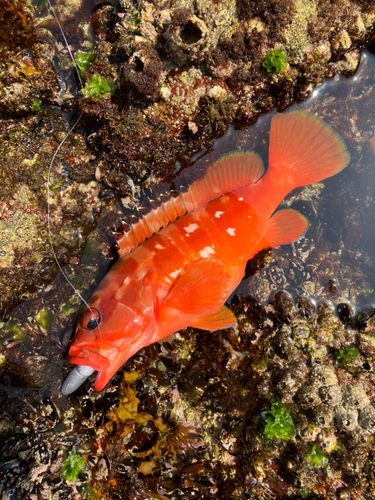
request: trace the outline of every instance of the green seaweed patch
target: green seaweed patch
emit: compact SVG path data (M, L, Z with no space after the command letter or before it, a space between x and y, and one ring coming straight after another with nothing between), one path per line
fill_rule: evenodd
M306 455L306 460L309 465L314 468L326 467L328 465L329 459L328 455L324 453L319 451L317 446L315 442L312 446L311 452Z
M45 308L44 307L39 313L36 319L37 319L37 323L41 325L44 330L49 331L51 328L53 324L55 317L55 316L49 309Z
M359 353L357 348L353 347L344 347L344 348L337 351L336 354L336 360L339 365L344 366L351 363L357 358Z
M257 419L257 434L259 438L267 444L270 444L270 441L276 439L289 440L295 437L295 426L290 411L290 405L285 404L280 401L276 400L271 402L271 409L263 414L261 419Z
M140 13L137 9L133 8L132 12L128 19L130 25L137 26L140 22Z
M285 52L277 49L268 51L262 63L263 68L265 68L268 73L272 72L277 74L285 68L287 63L287 56Z
M84 470L85 466L85 462L84 458L73 451L70 451L68 457L65 461L63 465L62 474L65 480L72 482L76 482L80 473Z
M42 101L36 98L35 97L32 101L31 106L33 110L33 111L37 112L41 109Z
M95 240L90 240L84 245L83 246L83 254L81 258L82 262L90 262L100 256L101 250L101 244Z
M87 98L103 98L109 95L113 95L115 87L113 83L108 80L104 77L98 74L93 74L90 79L82 90L82 94Z
M8 333L12 334L14 339L17 340L21 340L23 344L27 347L31 348L31 341L29 337L21 330L17 323L11 320L8 320L3 326L0 330L0 332Z
M253 420L255 424L256 428L256 434L259 440L266 445L266 446L271 447L275 445L275 443L273 439L269 439L265 433L266 421L266 416L267 415L263 414L260 416L256 416Z
M304 490L301 490L298 492L301 497L303 498L307 497L310 493L309 492Z
M89 483L84 483L79 489L79 491L81 495L83 500L95 500L99 498L99 497L98 493L94 487L94 486Z
M50 184L50 188L53 192L54 191L63 185L64 185L65 180L61 177L59 177L57 176L53 178Z
M76 312L79 307L79 303L77 300L76 296L73 296L73 297L69 299L61 306L61 310L64 315L68 316Z
M20 340L25 347L31 348L31 341L29 337L25 333L20 330L18 332L14 334L14 337L16 340Z
M89 68L94 59L94 55L93 52L86 52L79 50L74 54L74 59L80 74L83 77Z
M270 439L280 439L287 440L292 439L295 435L295 426L292 417L290 413L290 405L285 404L280 401L272 401L271 404L270 416L266 420L265 432L266 436Z

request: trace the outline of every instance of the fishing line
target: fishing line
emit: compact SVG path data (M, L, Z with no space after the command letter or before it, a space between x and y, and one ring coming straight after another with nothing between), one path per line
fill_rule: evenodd
M51 249L54 259L62 275L73 290L74 292L87 307L93 315L95 315L93 310L73 284L64 271L57 257L52 241L52 235L50 219L50 192L51 170L56 157L63 145L74 130L83 115L83 111L82 110L77 119L71 128L70 128L65 136L56 149L51 159L48 170L47 181L47 218L48 236ZM50 0L47 0L49 6L57 23L63 38L67 50L75 68L81 88L84 86L76 63L61 25L58 19ZM100 322L98 328L99 336L102 344L102 337L100 329Z
M64 32L57 16L52 5L49 0L47 0L49 7L50 8L57 23L63 38L65 45L66 48L77 72L79 80L81 87L83 87L83 83L77 66L75 62L74 57L71 51L67 40Z

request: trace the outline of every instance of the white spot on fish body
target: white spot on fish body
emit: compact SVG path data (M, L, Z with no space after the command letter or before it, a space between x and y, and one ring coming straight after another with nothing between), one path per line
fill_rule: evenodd
M234 236L235 234L236 228L229 228L226 230L229 235Z
M202 250L200 252L201 257L204 258L209 258L209 256L215 254L215 251L213 247L207 246L209 247L206 247Z
M239 201L243 201L243 198L241 197L238 198Z
M174 279L176 278L181 271L183 269L177 269L171 273L170 274L169 276L173 278Z
M158 249L164 249L164 247L158 243L156 245L155 243L155 248Z
M193 223L188 226L184 228L187 233L191 233L195 231L195 230L199 228L198 224L194 223Z
M171 281L167 276L164 280L166 283L171 284Z
M220 218L221 215L225 213L225 212L220 211L216 211L215 213L215 217L218 218Z

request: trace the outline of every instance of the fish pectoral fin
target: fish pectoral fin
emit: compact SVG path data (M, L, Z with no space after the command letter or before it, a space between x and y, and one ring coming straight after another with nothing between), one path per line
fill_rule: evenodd
M214 331L227 328L230 328L235 325L237 320L235 316L229 308L224 305L215 313L199 317L188 325L192 327L204 330Z
M208 259L205 259L195 262L189 265L176 280L163 302L163 306L167 308L172 308L182 312L190 314L194 317L203 316L225 302L231 291L230 285L231 281L230 275L224 271L225 265L219 261Z
M270 248L281 245L290 243L302 237L308 229L308 222L306 218L292 209L284 209L277 212L268 222L263 235L264 245Z

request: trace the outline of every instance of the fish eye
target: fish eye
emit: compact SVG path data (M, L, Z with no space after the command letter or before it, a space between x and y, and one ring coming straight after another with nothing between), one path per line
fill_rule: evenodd
M95 308L92 308L88 309L88 308L83 311L82 312L80 316L79 321L81 327L86 330L92 330L96 329L99 325L101 321L101 316L99 311Z

